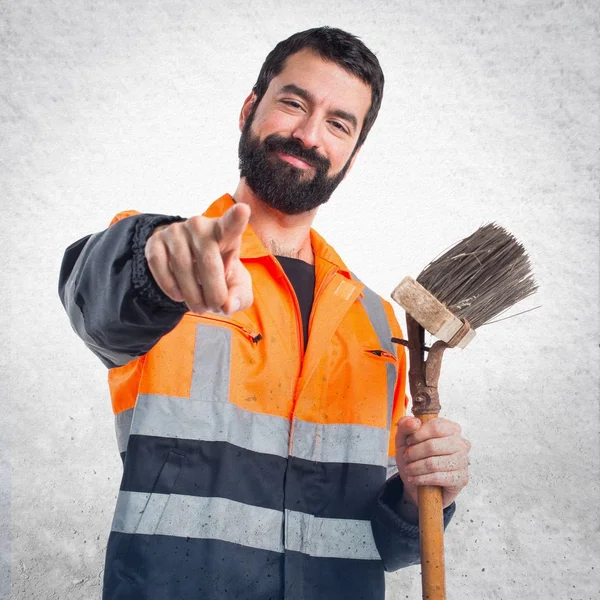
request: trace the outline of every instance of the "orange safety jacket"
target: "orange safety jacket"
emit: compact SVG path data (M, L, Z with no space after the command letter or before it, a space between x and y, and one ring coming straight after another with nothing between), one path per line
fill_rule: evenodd
M402 335L391 306L353 276L335 251L311 229L316 282L308 343L304 354L299 306L289 279L249 226L242 237L241 260L253 278L254 304L230 317L194 313L163 295L149 275L143 257L143 244L155 226L172 218L125 213L118 214L108 230L80 241L66 252L59 292L76 331L110 369L108 377L124 471L107 550L104 599L284 599L288 600L384 598L384 572L418 562L418 527L402 520L392 508L402 495L402 482L393 474L395 425L405 411L405 354L391 339ZM219 218L234 202L227 194L211 205L204 216ZM113 293L94 290L94 268ZM444 514L447 523L454 508Z

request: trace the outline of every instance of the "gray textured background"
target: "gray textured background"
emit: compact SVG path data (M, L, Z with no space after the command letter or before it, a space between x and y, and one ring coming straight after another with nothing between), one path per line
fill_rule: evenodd
M237 182L237 115L265 56L277 41L300 29L322 24L339 26L361 36L378 54L387 77L383 110L352 173L319 216L316 225L366 283L386 297L405 274L416 275L430 258L483 223L494 219L515 233L528 247L541 290L521 308L543 307L528 314L482 329L467 350L448 353L441 377L443 414L460 422L472 443L472 478L446 536L449 599L595 599L600 595L598 352L598 201L599 85L598 3L593 1L378 1L282 2L50 1L1 1L0 6L1 224L1 418L0 598L90 600L99 598L103 559L120 473L104 367L72 333L55 291L63 248L83 235L104 228L115 212L124 209L195 215ZM419 598L418 566L389 575L389 599Z

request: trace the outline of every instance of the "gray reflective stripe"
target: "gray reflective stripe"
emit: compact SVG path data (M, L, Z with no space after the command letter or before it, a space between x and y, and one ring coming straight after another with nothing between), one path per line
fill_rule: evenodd
M387 479L388 479L397 473L398 473L398 470L396 461L395 457L388 459L387 472Z
M206 402L177 397L139 394L137 401L131 430L131 434L193 440L227 442L252 451L288 457L290 422L285 418L248 411L228 402Z
M260 549L283 552L283 512L249 505L222 498L214 497L209 498L174 494L152 494L136 492L120 491L112 527L112 531L130 534L149 534L206 539L214 539Z
M387 316L383 304L382 299L369 288L365 287L363 291L364 296L361 301L378 336L381 347L390 353L397 357L396 346L391 341L392 335Z
M214 402L226 402L229 397L231 350L231 330L224 327L220 327L203 324L199 324L196 329L194 359L190 395L190 399Z
M83 340L87 347L100 357L110 363L109 368L121 366L129 362L137 356L106 349L100 346L95 342L87 332L83 315L79 307L76 303L74 290L82 267L101 233L98 233L91 236L86 243L77 260L74 266L70 276L65 286L64 298L65 306L72 327L79 337Z
M370 560L381 560L375 544L370 521L322 518L303 513L286 510L285 539L285 548L291 550L317 557Z
M391 423L393 414L394 396L395 387L397 376L397 367L390 363L386 363L387 383L388 414L387 424L388 428L391 427Z
M115 426L117 442L119 453L122 453L126 451L131 428L133 414L134 412L134 407L123 411L115 415Z
M397 357L396 345L391 342L392 335L390 327L381 298L366 286L363 291L364 297L361 298L361 302L377 334L381 348ZM388 415L387 424L390 428L393 410L394 393L397 369L394 364L386 363L387 381Z
M290 450L290 455L311 461L326 462L344 462L383 466L387 464L389 433L387 429L359 425L337 424L320 424L294 419L292 443Z

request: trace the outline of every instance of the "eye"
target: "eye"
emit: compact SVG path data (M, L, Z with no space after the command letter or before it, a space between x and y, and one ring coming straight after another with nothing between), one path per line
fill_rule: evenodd
M350 133L347 126L341 122L339 121L332 121L334 120L328 122L333 126L331 127L333 127L343 133L348 134Z
M300 102L296 101L297 100L283 99L285 100L281 100L282 103L293 108L297 109L301 109L303 108Z

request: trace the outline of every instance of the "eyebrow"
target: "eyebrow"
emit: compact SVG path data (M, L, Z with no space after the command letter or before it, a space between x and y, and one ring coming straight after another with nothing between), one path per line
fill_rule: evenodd
M313 95L309 91L294 84L286 84L280 89L279 93L291 93L298 96L306 101L314 104L315 100ZM339 109L331 111L332 115L347 121L351 124L354 130L356 130L358 126L358 121L355 115L346 111Z

